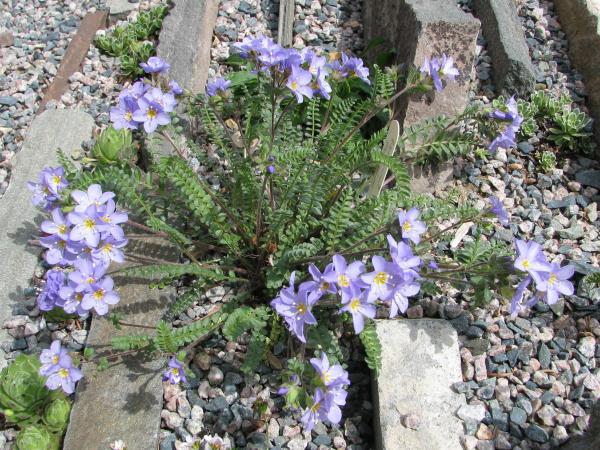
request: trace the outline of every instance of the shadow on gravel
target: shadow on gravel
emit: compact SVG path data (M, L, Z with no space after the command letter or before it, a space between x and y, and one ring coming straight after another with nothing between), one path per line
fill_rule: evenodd
M17 245L22 246L24 251L34 255L38 256L41 251L41 248L33 245L28 244L28 241L32 239L37 239L40 233L38 224L28 221L22 224L22 226L17 229L16 232L7 234L8 237ZM42 221L42 216L40 215L36 217L36 222L41 223Z

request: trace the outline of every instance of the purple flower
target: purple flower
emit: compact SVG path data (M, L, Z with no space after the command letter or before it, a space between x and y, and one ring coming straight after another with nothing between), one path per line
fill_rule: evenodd
M113 279L107 276L91 286L90 292L84 294L81 305L84 310L89 310L94 309L98 315L105 315L108 311L108 306L117 304L120 299L118 294L113 290L114 284Z
M501 201L495 196L490 196L489 199L491 203L491 212L496 215L501 225L508 226L510 222L510 216L504 208Z
M344 53L342 53L342 72L346 78L350 78L355 76L362 80L368 84L370 84L370 80L368 79L369 73L369 69L365 67L362 59L354 57L349 57Z
M532 280L532 276L528 276L520 282L516 289L515 293L512 298L511 303L510 310L512 317L516 317L521 308L522 302L525 292L526 288L528 287Z
M314 281L310 282L310 281L306 283L318 298L327 293L335 294L337 291L335 284L328 281L330 275L334 270L333 264L328 264L326 267L324 272L322 274L320 271L315 265L311 263L308 268L309 272L312 277Z
M158 57L154 56L150 57L146 63L140 63L140 67L147 73L163 73L169 71L170 65L166 61Z
M534 241L528 242L521 240L516 240L517 253L517 257L514 263L514 267L519 270L529 273L536 283L537 285L541 280L541 273L547 273L551 271L551 265L548 263L540 245Z
M88 207L85 213L73 212L68 214L68 219L74 226L69 235L69 239L77 242L84 241L86 245L94 248L97 247L101 236L99 226L103 223L97 219L97 207L92 205Z
M175 80L171 80L168 84L170 91L173 95L179 95L183 94L184 91Z
M368 291L365 291L355 286L354 286L349 290L342 291L342 303L343 305L339 312L349 312L352 317L354 329L356 334L360 334L364 328L364 323L365 317L372 319L375 317L376 309L373 300L368 300Z
M313 287L307 283L302 283L299 288L298 293L296 293L292 283L290 287L282 289L277 297L271 302L271 306L275 309L277 313L283 317L292 332L297 336L299 340L305 343L304 328L304 324L313 325L318 323L311 311L314 304L319 298L314 295L309 295L309 288Z
M75 383L81 379L83 375L80 369L73 367L71 357L67 355L60 360L56 370L48 375L45 385L51 390L55 390L61 387L66 394L72 394L75 389Z
M58 264L63 266L72 264L77 257L80 251L80 246L73 242L63 239L56 235L42 237L39 239L42 246L48 249L43 257L49 265L54 265Z
M455 77L459 75L458 69L454 65L454 61L452 57L449 57L444 53L439 64L440 75L447 77L450 81L455 81Z
M122 91L121 92L118 97L120 101L121 100L128 97L132 98L136 100L143 96L152 86L149 84L142 81L137 81Z
M63 168L59 166L55 168L48 168L43 171L46 185L51 193L58 196L63 189L68 186L68 182L65 177L65 173Z
M201 444L201 450L231 450L231 445L228 439L224 440L215 434L214 436L209 435L205 435L202 439Z
M501 126L500 134L492 141L488 147L489 151L493 153L499 148L503 148L507 149L516 146L516 134L518 131L523 120L523 117L519 115L517 103L513 96L507 102L505 106L505 111L498 109L490 113L490 117L505 123L503 127Z
M124 236L124 233L122 229L119 225L128 221L128 214L124 212L117 212L115 202L111 199L109 199L104 207L97 211L98 226L103 238L110 236L117 240L122 240Z
M302 65L315 77L320 71L326 76L327 59L323 56L318 56L315 52L308 48L304 48L301 52L300 55L302 59Z
M262 35L255 38L248 36L243 38L242 42L234 44L234 47L238 49L242 58L248 58L253 57L263 50L269 41L269 39Z
M568 265L561 267L560 264L552 263L549 272L540 274L541 280L535 283L537 290L545 293L547 303L551 305L557 302L560 294L567 295L572 295L574 292L574 287L572 282L568 281L574 275L574 266Z
M343 369L340 364L330 365L328 358L325 352L321 352L321 358L311 358L310 361L311 364L319 375L323 384L329 389L333 389L351 384L348 377L348 372Z
M394 264L397 268L397 271L402 273L406 276L409 276L413 278L418 277L417 269L421 266L421 259L413 254L413 252L410 246L404 242L396 242L392 236L388 234L387 238L390 248L390 254Z
M448 57L443 53L441 59L437 57L434 57L430 59L426 58L421 66L420 71L423 76L431 78L436 91L440 92L443 90L442 77L445 77L453 82L459 74L458 70L454 66L454 62L452 57Z
M167 125L171 121L170 117L163 109L163 108L159 102L147 100L149 99L145 96L138 100L139 109L134 112L134 120L144 124L144 130L148 133L153 133L159 125Z
M372 256L372 261L375 271L361 275L361 280L369 285L368 301L373 301L377 299L384 301L388 300L393 293L394 286L393 279L393 274L395 270L394 266L379 255Z
M328 271L324 276L325 281L336 284L342 291L351 289L354 286L364 288L369 287L360 278L360 276L365 270L364 264L360 261L354 261L348 266L344 257L337 254L333 256L333 270Z
M169 367L163 374L163 381L168 381L172 384L177 384L181 382L186 383L187 379L185 375L183 363L179 361L176 357L172 357L169 361L168 366Z
M164 112L167 113L173 112L177 103L173 94L169 92L165 93L159 88L152 88L144 95L143 99L152 104L154 103L159 104Z
M65 276L62 271L53 269L53 270L48 271L45 285L43 290L37 298L36 304L41 311L50 311L56 306L62 304L62 300L59 295L60 288L65 284Z
M400 210L398 217L400 227L403 239L408 239L418 245L420 241L420 235L424 233L427 229L424 223L418 220L420 212L417 208L412 208L407 212Z
M29 182L27 184L29 190L33 192L32 202L35 206L39 206L47 210L51 209L58 200L60 194L68 184L68 182L64 175L64 170L61 166L54 168L50 167L46 167L39 173L39 183Z
M77 314L81 317L87 317L89 313L80 305L83 300L84 292L77 292L76 290L77 284L71 281L67 285L62 287L59 292L60 297L64 300L63 308L66 313L71 314Z
M326 421L336 424L340 422L342 416L340 406L345 404L347 393L343 390L328 391L324 392L321 389L317 388L312 399L312 405L305 410L301 418L306 431L311 431L317 420Z
M51 222L50 220L43 221L40 227L43 232L49 235L55 235L63 239L67 239L70 229L70 224L62 213L61 209L58 207L51 211L52 218Z
M302 103L304 97L311 98L313 97L313 90L311 86L312 77L310 73L298 66L293 66L291 73L287 81L286 85L296 97L298 103Z
M330 99L330 93L332 92L332 88L326 79L327 74L324 70L320 69L319 70L316 75L316 78L312 82L313 93L319 95L324 98L328 100Z
M68 276L69 280L75 283L75 292L91 292L93 285L99 282L106 272L107 267L103 265L93 265L92 262L86 259L78 259L74 264L76 270L70 272Z
M113 124L113 127L118 130L123 128L132 129L138 129L138 123L133 118L134 113L139 109L137 100L130 96L125 96L119 100L119 107L112 107L110 111L110 120Z
M290 52L269 38L264 40L261 45L257 58L262 70L280 65L285 62L290 56Z
M61 347L61 342L58 340L54 340L49 349L42 350L40 357L40 361L42 365L39 371L40 375L47 376L59 370L61 365L67 365L70 361L70 357L67 350Z
M75 212L84 213L88 210L89 206L94 206L99 207L115 196L114 192L107 192L103 193L100 184L93 184L88 187L87 192L79 190L75 190L71 192L71 196L77 204L74 209Z
M109 236L99 244L98 248L92 250L92 259L96 262L108 266L111 262L124 263L124 255L121 249L126 246L128 242L127 239L117 240L113 237Z

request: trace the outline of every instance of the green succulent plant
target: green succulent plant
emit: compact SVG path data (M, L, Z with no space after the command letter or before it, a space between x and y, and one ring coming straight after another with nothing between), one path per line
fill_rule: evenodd
M103 164L112 164L125 161L133 160L135 157L135 153L131 131L127 129L122 129L118 130L109 125L98 137L92 150L93 157Z
M64 398L59 398L50 403L46 408L42 419L44 423L50 430L58 432L64 431L68 423L71 407L71 402Z
M40 366L38 358L34 355L19 355L14 362L0 372L0 405L8 422L15 423L22 425L28 423L36 422L43 413L45 407L51 400L59 395L46 389L44 385L45 381L38 373Z
M16 440L17 450L59 450L60 437L52 433L45 427L40 425L29 425L21 430L17 436Z

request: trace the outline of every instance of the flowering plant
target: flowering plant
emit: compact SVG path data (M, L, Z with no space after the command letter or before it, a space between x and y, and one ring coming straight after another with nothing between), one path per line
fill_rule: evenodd
M93 172L79 172L63 160L65 168L48 170L33 188L37 203L52 211L52 221L43 226L52 256L48 263L74 267L65 277L64 270L51 271L39 307L60 306L70 313L104 315L118 299L112 280L104 275L107 262L122 262L125 239L120 224L125 222L168 239L179 248L186 262L139 265L118 270L125 274L152 279L159 288L185 276L181 293L166 315L174 319L198 299L202 292L218 285L229 288L227 300L200 319L175 327L165 320L158 323L154 335L125 336L112 341L116 350L142 350L170 357L163 379L172 383L186 382L185 351L205 335L219 330L231 341L252 330L242 371L252 372L263 360L281 368L278 346L297 356L286 361L280 391L290 407L301 411L302 421L309 430L317 420L339 423L349 381L337 338L345 330L352 330L364 344L367 364L377 373L380 366L380 347L373 321L379 312L392 318L406 312L412 299L431 294L446 282L463 287L464 295L476 302L488 301L494 293L519 283L518 270L525 273L512 302L512 313L539 300L554 303L560 294L572 293L571 268L548 263L535 242L517 242L518 259L511 263L510 250L478 242L460 252L437 251L437 244L460 226L470 222L488 226L497 219L505 227L511 220L498 198L482 209L412 195L405 163L447 159L481 145L492 151L513 145L521 120L513 100L492 111L469 111L457 118L428 121L420 131L408 130L399 145L405 150L397 159L382 150L396 101L406 95L440 91L459 74L450 56L442 55L425 60L421 68L403 71L367 68L359 58L285 49L266 37L247 38L237 45L244 69L208 83L205 94L192 95L167 78L168 63L155 57L142 66L150 78L138 81L122 93L111 113L113 127L160 137L150 140L144 171L129 160L95 165ZM180 94L188 106L190 128L198 133L187 140L177 127L175 108ZM378 168L392 172L380 194L372 195L368 190ZM57 370L65 370L63 389L79 375L66 364ZM466 126L484 123L493 132L489 138ZM51 350L48 371L53 374L58 349ZM115 210L114 197L128 210L131 218ZM523 304L526 290L533 282L535 295ZM51 209L59 201L63 201L63 210ZM74 204L67 201L67 185ZM165 156L164 142L171 148Z

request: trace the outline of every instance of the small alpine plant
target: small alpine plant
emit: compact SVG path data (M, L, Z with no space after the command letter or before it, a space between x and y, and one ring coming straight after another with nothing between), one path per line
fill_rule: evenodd
M491 197L485 209L411 194L407 165L437 163L487 146L490 152L514 146L521 121L514 98L495 110L471 108L457 118L436 118L407 130L398 143L400 156L390 156L383 149L396 102L406 96L441 95L448 84L461 76L451 55L431 55L418 67L380 69L346 53L320 54L316 49L290 50L263 36L247 37L235 46L237 71L208 82L205 93L189 93L165 77L169 65L156 57L142 66L148 75L125 88L111 112L112 127L131 129L145 154L139 167L129 158L104 164L100 158L82 171L63 163L63 168L47 168L31 186L35 203L50 213L39 242L47 248L45 259L52 266L37 304L43 312L56 307L82 318L106 316L119 300L117 287L108 273L108 266L125 261L128 238L122 224L168 240L180 251L180 263L142 263L118 270L121 274L149 279L155 289L177 284L180 293L160 322L145 335L131 334L113 340L114 355L144 351L165 361L164 382L184 385L194 374L187 366L188 352L207 335L220 331L231 342L245 335L249 346L240 370L251 373L264 363L281 370L280 394L309 431L318 421L339 424L351 381L339 342L342 335L354 337L364 346L366 364L377 374L381 366L381 349L374 324L375 317L398 318L414 303L441 291L448 285L457 286L465 298L478 306L498 295L512 314L525 314L525 308L540 300L551 304L573 292L572 267L547 260L537 242L516 241L517 257L508 246L479 240L452 251L445 244L460 225L471 223L478 227L510 226L511 219L499 198ZM226 288L227 297L202 318L174 323L206 290L219 286ZM79 373L66 363L58 370L54 358L64 358L57 347L43 357L50 385L71 388ZM182 136L176 110L186 109L191 137ZM111 315L111 320L119 327L136 326Z

